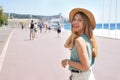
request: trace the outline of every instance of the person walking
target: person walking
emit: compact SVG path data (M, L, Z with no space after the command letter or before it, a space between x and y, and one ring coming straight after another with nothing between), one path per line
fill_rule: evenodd
M95 19L93 14L88 10L83 8L75 8L73 9L72 9L69 15L69 19L71 24L71 34L66 41L64 45L66 47L64 48L69 48L71 50L71 54L70 59L64 59L61 61L61 65L65 68L68 64L69 65L69 69L71 73L69 80L95 80L94 73L93 75L92 68L95 62L95 59L97 55L98 50L97 45L96 39L95 38L93 34L93 30L95 29L96 25Z
M30 29L30 40L34 40L35 37L34 26L33 20L31 20Z
M34 25L34 39L35 41L38 37L38 24L36 22Z
M25 25L21 24L21 28L23 31L24 27L24 26Z
M60 37L61 29L61 27L59 23L58 23L57 27L58 39Z
M38 25L40 30L40 33L42 33L43 23L39 23Z

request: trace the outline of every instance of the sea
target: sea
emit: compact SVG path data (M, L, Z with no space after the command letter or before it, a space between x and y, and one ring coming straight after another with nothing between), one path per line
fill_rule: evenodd
M112 30L116 30L114 29L120 30L120 23L114 24L116 23L107 23L101 24L103 23L97 23L96 26L95 30L96 29L101 29ZM63 27L65 28L63 29L70 30L71 30L71 26L70 23L65 23Z
M109 38L120 39L120 23L107 23L101 24L103 23L98 23L97 22L96 27L93 32L94 32L95 37L96 36L105 37ZM69 30L71 30L71 26L70 23L65 23L63 26L65 30L71 31Z

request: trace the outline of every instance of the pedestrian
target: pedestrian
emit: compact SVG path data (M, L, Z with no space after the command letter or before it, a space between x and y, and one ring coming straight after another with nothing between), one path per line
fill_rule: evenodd
M40 31L40 33L42 33L43 23L39 23L39 26L38 24Z
M44 33L46 33L48 29L48 24L45 23L44 25L44 29L45 29Z
M24 26L25 25L21 24L21 28L23 31L24 27Z
M31 20L30 27L30 40L34 40L35 37L34 26L33 20Z
M35 41L38 37L38 27L37 23L34 23L34 39Z
M61 29L61 27L59 23L58 22L57 29L58 37L60 37Z
M95 38L93 34L93 30L95 29L96 24L95 19L93 15L89 10L81 8L75 8L72 10L71 11L69 15L69 19L71 24L71 34L66 41L64 45L66 47L64 48L69 48L71 50L71 54L70 59L63 59L61 62L62 66L65 67L68 65L69 67L69 69L71 73L69 80L95 80L94 73L93 75L92 68L94 64L97 53L97 44Z

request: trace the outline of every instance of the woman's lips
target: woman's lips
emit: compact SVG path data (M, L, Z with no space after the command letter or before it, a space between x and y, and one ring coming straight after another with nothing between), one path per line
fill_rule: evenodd
M78 28L78 26L76 25L74 25L73 28Z

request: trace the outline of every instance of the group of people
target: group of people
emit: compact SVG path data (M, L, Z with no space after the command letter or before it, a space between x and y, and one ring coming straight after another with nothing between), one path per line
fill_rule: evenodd
M36 40L36 39L38 36L38 30L39 30L41 34L42 32L42 28L45 28L44 31L45 34L47 31L47 30L51 30L51 27L46 24L40 23L38 24L33 22L33 20L31 20L30 27L30 40ZM60 37L61 29L61 27L59 23L58 24L56 27L56 30L58 34L58 37Z

